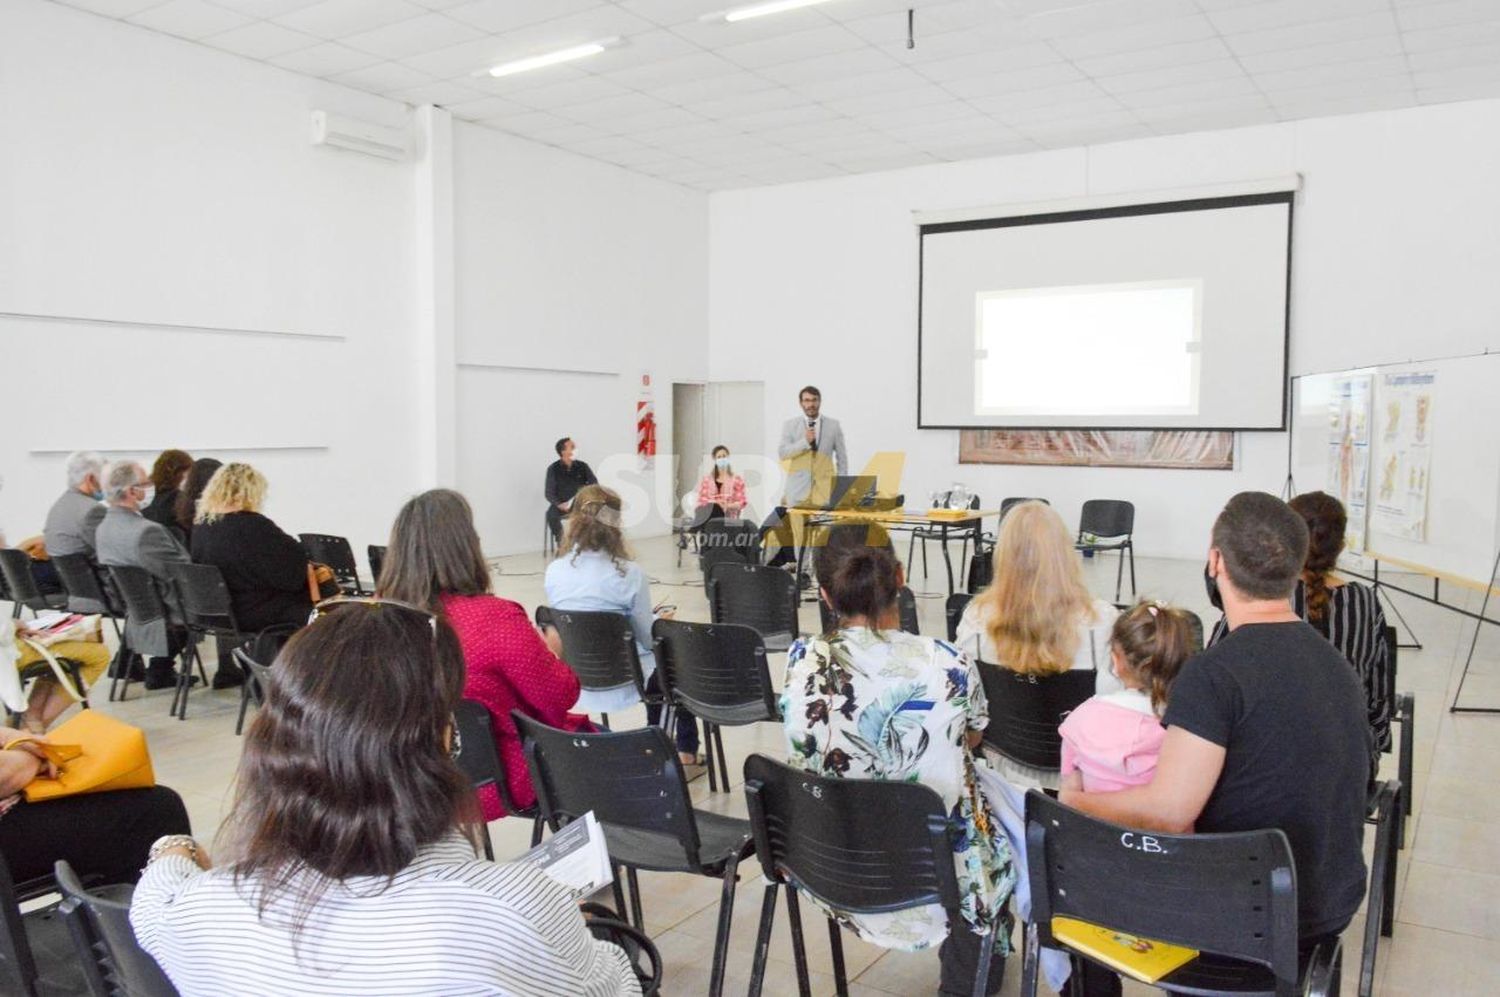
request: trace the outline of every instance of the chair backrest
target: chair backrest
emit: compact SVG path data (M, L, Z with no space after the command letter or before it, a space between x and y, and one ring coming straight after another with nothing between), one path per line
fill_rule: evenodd
M204 564L172 563L167 566L168 575L188 626L196 630L237 637L240 631L234 615L230 594L218 566Z
M25 928L13 879L4 857L0 854L0 983L4 992L16 992L27 996L35 994L37 969Z
M332 570L339 588L346 594L359 594L363 592L357 573L357 564L349 541L343 536L306 533L300 533L298 537L310 561L327 565Z
M1050 921L1055 916L1071 917L1141 936L1267 966L1277 979L1277 993L1294 994L1298 977L1296 875L1289 843L1281 830L1273 829L1227 834L1170 834L1133 831L1079 813L1034 789L1026 795L1027 850L1033 915L1044 945L1051 942Z
M644 680L637 645L629 617L619 613L600 611L560 610L552 607L550 624L557 630L563 645L562 658L577 675L583 689L611 689L633 681L644 694Z
M462 699L453 712L454 724L452 751L454 760L476 791L491 784L496 788L505 811L510 815L522 811L515 804L509 791L507 775L494 738L493 716L485 705L473 699Z
M592 810L601 823L678 842L687 865L700 866L698 830L678 756L672 742L659 727L651 726L622 732L576 733L553 728L514 710L511 714L521 737L539 808L554 829Z
M779 719L776 693L771 683L763 638L752 628L734 624L698 623L659 619L652 625L655 656L665 693L694 716L716 724L732 726Z
M770 650L783 650L801 633L798 612L800 597L796 579L788 572L776 567L748 564L721 563L714 566L709 576L708 591L711 620L716 623L733 623L751 627L761 634Z
M1001 500L1000 509L1000 520L1003 521L1007 513L1015 506L1025 502L1034 501L1050 505L1049 499L1037 497L1008 497Z
M1079 532L1101 538L1127 537L1133 533L1134 507L1133 503L1122 500L1094 499L1085 501L1080 520Z
M157 582L153 576L143 568L132 566L108 566L107 573L125 606L127 618L131 623L144 624L164 619L168 613Z
M954 920L961 917L947 810L937 792L922 784L822 777L752 753L744 764L745 790L757 854L767 879L791 884L836 909L856 913L888 912L940 903Z
M744 520L733 520L717 518L705 521L699 529L699 549L726 548L733 551L748 563L759 563L761 548L760 528L755 524Z
M947 627L947 639L951 642L957 641L957 629L963 614L969 603L974 598L972 593L954 593L948 597L945 606L945 615Z
M248 673L246 680L252 682L259 688L262 699L268 694L274 670L270 664L264 662L262 658L243 647L236 647L231 650L231 655L242 670Z
M898 605L901 630L913 634L920 634L916 597L910 587L902 586L898 592ZM829 633L838 627L838 617L823 599L819 598L818 603L822 632Z
M156 962L137 942L129 920L129 901L122 898L105 897L86 891L66 860L56 863L56 880L65 898L62 911L71 933L77 953L94 994L124 997L175 997L177 991Z
M1190 652L1195 654L1203 650L1205 645L1205 633L1203 621L1196 612L1183 609L1183 613L1186 618L1190 634Z
M31 557L25 552L15 548L2 548L0 552L0 574L4 577L10 600L38 612L48 609L47 601L37 584L31 569Z
M1020 673L981 660L977 665L988 703L990 720L983 736L985 744L1016 763L1056 771L1060 766L1061 740L1057 728L1070 712L1095 693L1096 672L1092 670L1071 670L1044 676Z
M72 599L87 600L106 607L111 616L124 616L124 608L116 593L104 583L102 572L85 553L52 555L51 561L65 590Z
M387 549L385 545L367 545L367 558L372 574L372 585L378 586Z
M1385 670L1384 693L1391 717L1395 715L1398 683L1397 678L1399 639L1395 626L1386 625L1383 629L1387 650L1387 666ZM1405 791L1410 791L1408 786Z

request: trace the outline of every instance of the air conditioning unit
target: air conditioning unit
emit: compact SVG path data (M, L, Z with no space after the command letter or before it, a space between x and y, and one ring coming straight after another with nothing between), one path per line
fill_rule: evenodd
M408 155L407 141L404 129L373 124L325 111L316 110L311 113L311 140L313 144L343 149L394 161L404 161Z

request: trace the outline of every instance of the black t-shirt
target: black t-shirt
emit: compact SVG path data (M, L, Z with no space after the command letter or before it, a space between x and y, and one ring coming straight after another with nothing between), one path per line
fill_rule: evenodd
M571 501L584 486L598 484L595 475L586 463L576 460L569 467L560 458L548 466L544 488L545 495L549 503L554 504Z
M1366 873L1362 852L1370 737L1359 681L1339 652L1305 622L1244 624L1187 663L1172 686L1164 724L1185 730L1226 749L1224 768L1194 828L1203 833L1279 828L1287 835L1296 865L1300 937L1340 931L1356 911L1365 891Z

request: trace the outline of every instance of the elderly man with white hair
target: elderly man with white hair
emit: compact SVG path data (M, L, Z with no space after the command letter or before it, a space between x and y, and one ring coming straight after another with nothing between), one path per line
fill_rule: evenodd
M105 567L135 567L144 569L165 588L169 585L168 564L191 562L188 552L166 528L145 518L140 511L150 500L151 482L143 466L130 460L110 464L104 475L104 488L108 509L95 534L98 562ZM151 656L145 678L146 689L157 689L176 685L177 679L173 664L174 655L182 647L183 635L179 629L169 627L164 619L145 624L127 624L127 638L132 650Z
M95 533L105 514L105 507L101 504L104 459L94 451L79 451L70 455L67 462L67 490L54 502L46 518L44 528L44 545L49 556L83 554L93 557L95 553Z

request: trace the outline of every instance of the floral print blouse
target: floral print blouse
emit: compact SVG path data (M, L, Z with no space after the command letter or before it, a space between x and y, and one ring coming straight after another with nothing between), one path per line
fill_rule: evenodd
M964 918L975 932L985 932L1000 919L1002 954L1009 927L1005 905L1017 879L1008 842L977 785L966 733L983 730L988 722L987 705L975 665L953 645L930 637L858 627L796 642L789 650L786 677L780 701L791 765L824 776L921 783L937 791L960 830L954 856ZM948 934L947 915L939 904L897 912L859 915L823 909L866 940L884 947L916 951L939 942Z

